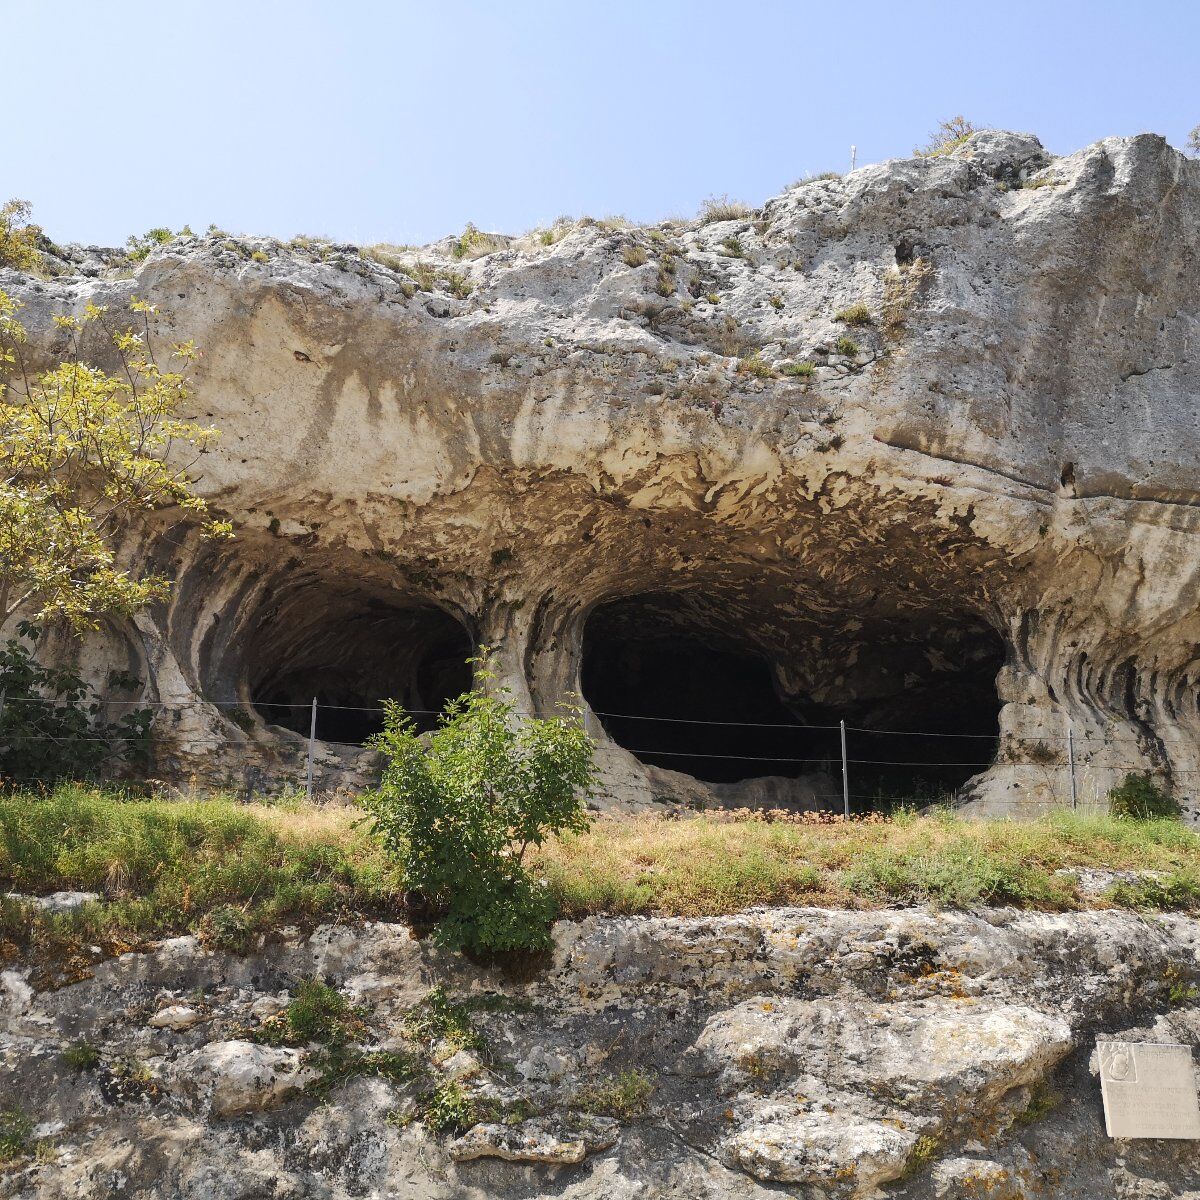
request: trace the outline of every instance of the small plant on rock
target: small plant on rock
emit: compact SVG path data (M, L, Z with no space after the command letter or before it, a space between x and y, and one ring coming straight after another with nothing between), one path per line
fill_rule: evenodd
M626 265L633 268L643 265L649 260L645 248L638 243L629 243L622 249L622 258Z
M931 135L927 145L914 149L914 155L920 157L937 157L947 155L966 141L973 133L977 132L978 127L961 115L957 115L945 121L941 121Z
M1111 790L1108 795L1110 813L1114 816L1135 819L1178 818L1181 810L1178 802L1169 791L1157 784L1151 775L1147 773L1128 773L1121 784Z
M835 344L835 349L838 354L848 358L854 358L859 354L860 349L857 343L847 336L843 336L838 338Z
M810 378L815 373L815 367L813 363L806 361L792 362L784 364L780 367L780 373L787 377Z
M84 1039L80 1039L66 1046L61 1054L62 1062L70 1069L79 1072L86 1072L94 1069L99 1065L101 1058L99 1049L92 1043Z
M872 317L869 309L865 303L857 302L835 313L834 320L853 326L865 326L872 324Z
M657 1085L645 1072L630 1068L597 1084L585 1086L576 1093L574 1103L581 1111L594 1115L608 1116L624 1120L630 1120L644 1115Z
M31 1121L21 1108L14 1105L0 1110L0 1164L12 1162L30 1153L30 1142L33 1126Z
M702 204L700 215L700 223L707 224L722 221L747 219L753 215L753 210L744 203L730 199L727 195L708 197Z
M42 229L30 221L31 207L27 201L13 199L0 206L0 266L36 274L42 270L43 256L40 248L44 238Z
M444 915L436 934L445 945L495 951L541 949L547 945L554 908L546 889L530 876L525 864L526 852L554 833L586 829L586 798L594 778L594 748L575 709L560 719L520 718L505 688L493 694L474 690L449 703L437 729L423 740L413 719L394 701L385 706L385 729L373 742L387 760L381 786L365 799L386 849L402 860L409 885ZM472 661L484 687L494 679L483 657Z

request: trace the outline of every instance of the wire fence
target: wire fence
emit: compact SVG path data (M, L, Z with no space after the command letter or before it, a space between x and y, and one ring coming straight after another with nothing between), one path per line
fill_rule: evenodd
M970 776L997 766L1037 768L1068 774L1072 805L1078 804L1078 770L1093 765L1107 774L1153 770L1147 760L1129 763L1089 762L1097 750L1110 745L1106 729L1044 733L876 728L866 725L757 721L592 710L573 697L568 703L599 720L616 745L646 763L682 769L694 761L697 775L719 763L730 779L776 775L793 778L809 774L840 783L841 801L848 816L853 802L913 801L912 779L926 775L929 786L953 793ZM368 733L354 741L318 735L322 714L354 714L381 727L385 706L259 699L202 701L208 706L243 718L234 722L245 730L247 719L282 725L307 740L306 789L312 794L316 746L361 750ZM84 700L31 696L6 697L0 691L0 713L23 706L67 707L94 714L111 710L151 714L150 727L160 714L179 710L182 705L168 701L108 699ZM145 741L146 733L81 734L16 731L0 735L0 752L6 743L49 742L104 743L112 746ZM611 722L633 722L645 730L700 730L717 745L696 749L693 738L682 745L668 737L614 737ZM769 753L743 742L764 737L785 737L787 744ZM444 709L404 709L430 726ZM802 738L824 740L818 752L797 753ZM744 739L734 750L753 749L757 752L723 752L731 747L718 744L720 736ZM554 705L541 712L514 711L522 717L556 716ZM980 754L954 754L953 747L978 744ZM1200 776L1200 770L1170 770L1173 779ZM1025 744L1039 748L1037 753L1022 757ZM871 790L851 789L851 781L868 784ZM885 754L888 745L896 745L900 754ZM944 786L953 775L958 783ZM913 744L912 754L901 748Z

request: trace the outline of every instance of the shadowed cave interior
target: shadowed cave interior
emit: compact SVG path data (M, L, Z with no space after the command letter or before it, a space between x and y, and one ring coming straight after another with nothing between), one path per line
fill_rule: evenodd
M629 597L597 606L585 625L582 666L582 692L614 740L645 763L717 782L828 771L841 789L839 720L846 720L853 809L864 811L945 796L991 764L995 754L1000 704L994 682L1005 657L1002 639L977 617L941 614L938 620L862 623L852 642L805 628L778 657L778 676L764 646L785 643L780 635L691 592ZM796 682L787 693L778 682L779 676Z
M308 736L313 698L318 700L317 737L328 742L359 744L382 729L382 715L377 710L385 699L394 699L408 709L421 729L432 729L445 702L470 688L472 641L463 625L444 610L425 602L402 606L372 596L313 595L301 588L265 614L254 642L256 648L249 672L249 685L257 710L264 720Z

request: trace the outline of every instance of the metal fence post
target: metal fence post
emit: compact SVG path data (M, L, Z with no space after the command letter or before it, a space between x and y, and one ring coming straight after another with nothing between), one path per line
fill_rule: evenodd
M317 698L313 697L310 724L310 734L308 743L306 779L306 798L311 802L313 798L313 788L314 756L318 707Z
M1067 741L1072 809L1077 810L1077 788L1073 736L1073 725L1069 724L1068 728Z
M845 720L840 720L840 726L844 811L844 817L847 821L850 816L850 806L847 750L846 729Z

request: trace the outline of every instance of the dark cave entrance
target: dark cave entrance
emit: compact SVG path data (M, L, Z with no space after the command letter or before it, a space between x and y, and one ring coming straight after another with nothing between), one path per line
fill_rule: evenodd
M887 809L905 801L928 802L950 794L994 760L1000 707L995 678L1005 659L1000 636L976 617L958 615L938 621L869 624L859 633L857 655L805 635L803 643L816 662L800 662L794 651L778 657L783 678L810 680L815 686L784 693L762 646L772 639L753 636L744 606L723 615L719 605L687 593L634 596L597 606L584 626L582 693L614 741L646 763L719 783L769 776L791 777L825 771L841 785L840 721L846 721L853 810Z
M317 738L331 743L360 744L383 728L380 708L385 698L397 701L409 711L421 729L433 728L444 703L471 688L471 638L461 623L443 609L424 602L402 607L374 597L305 595L306 588L274 607L260 622L248 680L255 707L264 720L309 736L312 698L318 701Z

